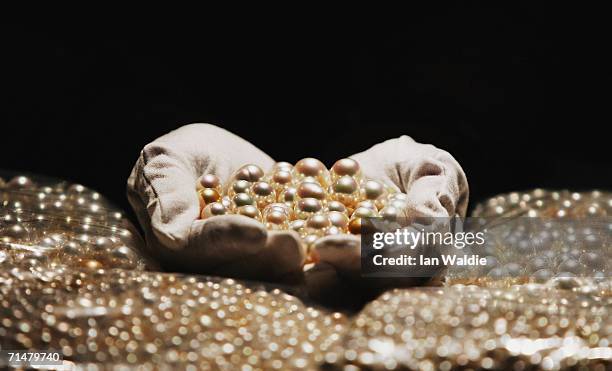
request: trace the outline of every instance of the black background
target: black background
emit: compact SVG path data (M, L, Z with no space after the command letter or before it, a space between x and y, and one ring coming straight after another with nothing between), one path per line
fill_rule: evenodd
M336 159L365 149L377 142L404 134L447 150L459 160L467 174L471 190L471 204L495 193L538 187L583 189L611 187L609 119L603 116L610 77L598 52L609 44L600 30L578 26L574 20L516 5L508 9L468 6L406 12L402 20L382 28L364 20L347 25L318 21L270 23L264 21L211 24L212 14L196 18L140 22L82 20L77 23L39 22L7 24L1 36L2 59L0 168L29 171L66 178L94 187L126 209L125 181L142 146L168 131L191 122L215 122L252 142L276 159L293 162L305 156L318 157L330 166Z

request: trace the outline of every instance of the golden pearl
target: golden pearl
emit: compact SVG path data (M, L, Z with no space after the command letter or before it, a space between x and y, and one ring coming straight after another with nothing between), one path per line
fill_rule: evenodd
M355 217L350 220L348 228L349 232L353 234L361 234L362 220L360 217Z
M332 200L328 202L326 207L328 211L335 211L345 213L347 212L347 209L345 205L339 201Z
M217 202L219 201L221 197L220 193L217 190L210 188L199 189L198 194L200 195L201 199L204 203L204 206L210 203Z

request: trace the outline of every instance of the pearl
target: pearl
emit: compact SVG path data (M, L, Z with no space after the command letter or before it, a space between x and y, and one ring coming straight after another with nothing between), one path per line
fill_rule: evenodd
M320 201L316 199L312 198L306 198L299 200L296 204L295 212L298 219L306 219L312 215L322 210L322 205Z
M253 199L249 194L243 193L239 193L234 196L232 200L235 207L241 207L254 204L254 200Z
M233 198L236 194L241 193L245 193L247 194L251 192L251 182L244 180L236 180L231 183L228 192L228 197Z
M276 192L280 193L286 189L287 187L291 186L293 178L291 171L279 170L272 174L271 183Z
M300 161L293 167L286 163L276 163L267 175L260 168L253 165L244 165L233 175L223 195L218 198L209 190L221 186L217 178L202 176L198 181L199 193L210 192L210 200L222 204L214 207L226 212L249 215L263 222L267 229L295 229L303 240L308 236L322 236L349 232L351 220L353 225L352 232L357 234L361 229L361 218L378 216L378 211L384 206L388 197L395 207L401 206L403 211L406 198L386 196L396 192L392 189L388 193L380 182L361 181L359 164L351 159L343 159L335 163L332 169L335 181L331 182L330 173L320 161L313 158L307 158ZM214 215L212 208L207 206L207 201L201 196L201 218L206 218ZM393 211L391 206L386 215ZM245 208L250 205L256 208ZM364 198L367 194L371 199Z
M389 205L385 207L380 211L380 216L385 220L389 222L395 222L400 216L400 209L397 208L392 205Z
M356 204L359 197L359 189L357 181L350 176L346 175L341 177L335 181L332 187L330 196L332 200L338 201L345 205L348 208L354 208L355 204Z
M325 229L331 226L332 224L328 215L324 213L317 213L312 215L307 219L306 226L307 228L318 229Z
M362 197L368 200L373 200L376 204L379 209L383 208L385 203L385 199L387 194L385 187L382 183L374 180L366 180L363 184L361 189Z
M362 223L362 219L359 217L352 217L350 220L348 228L349 232L353 234L359 234L361 233Z
M363 207L368 208L374 211L378 211L378 209L375 202L371 200L365 200L363 201L359 201L361 202L357 203L356 208L358 208Z
M357 161L349 158L345 158L337 161L331 168L331 175L333 180L343 176L360 177L360 167Z
M263 170L259 166L251 164L243 166L234 173L233 178L237 180L244 180L250 182L255 182L260 180L264 175Z
M273 167L273 172L282 171L291 172L293 169L293 165L287 162L277 162Z
M290 229L295 231L299 233L306 225L306 221L301 219L297 219L290 222L289 227Z
M297 196L297 188L293 187L288 187L283 191L282 191L277 200L279 202L292 203L296 200Z
M277 208L273 208L264 214L264 219L266 223L266 228L271 229L288 229L288 215L284 211Z
M329 172L326 168L324 164L318 160L313 158L306 158L299 161L296 164L294 168L294 175L297 180L301 180L306 177L311 177L316 179L322 186L327 187L330 182L330 177Z
M237 213L240 215L247 216L247 217L259 220L261 219L261 215L259 211L256 206L250 205L244 205L246 206L241 206L236 209Z
M352 217L367 218L375 217L379 216L377 211L369 208L363 207L359 207L353 212Z
M324 235L327 236L334 235L338 235L344 233L345 233L346 230L332 225L328 228L325 231Z
M298 199L309 198L313 198L322 201L326 199L326 193L324 189L319 184L310 182L302 182L298 185L296 194Z
M341 212L335 211L331 211L327 213L327 215L332 225L342 230L343 231L347 229L349 223L349 219L347 215Z
M198 189L207 188L208 188L214 189L221 193L220 184L220 178L213 174L204 174L198 179L197 184Z
M214 202L218 202L221 198L221 196L217 190L210 188L205 188L198 191L202 207L206 205ZM202 204L203 201L203 206Z
M206 206L202 211L201 215L201 219L205 219L209 218L213 216L222 215L226 214L228 211L224 204L219 202L213 202L213 203L206 205Z
M268 205L272 203L276 202L276 194L272 186L267 182L260 181L254 184L251 189L252 193L254 196L254 200L259 208L262 209Z
M346 206L342 203L338 201L333 200L328 202L326 207L328 211L335 211L343 213L345 213L348 211L347 210Z

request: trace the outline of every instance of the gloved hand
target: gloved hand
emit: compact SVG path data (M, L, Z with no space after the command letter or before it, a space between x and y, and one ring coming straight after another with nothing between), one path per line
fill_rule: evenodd
M306 256L298 235L295 231L267 231L262 223L242 215L222 215L203 220L198 219L200 211L195 181L203 174L216 174L224 183L240 167L246 164L256 164L267 172L275 163L270 157L246 141L223 129L207 124L191 124L170 132L144 147L128 179L127 192L129 201L136 213L144 232L150 255L159 261L165 269L187 272L207 273L216 275L265 280L277 280L284 276L300 272Z
M418 143L406 135L376 145L363 152L350 156L359 163L364 177L379 181L396 190L408 194L406 209L400 211L400 217L408 221L458 216L464 217L466 213L469 193L466 177L458 162L447 152L439 149L432 145ZM325 296L325 292L347 292L345 288L347 281L361 285L368 285L376 287L383 286L415 285L428 280L415 278L397 279L376 279L360 280L361 256L359 235L337 235L321 238L314 247L314 253L318 256L319 264L305 274L311 295Z

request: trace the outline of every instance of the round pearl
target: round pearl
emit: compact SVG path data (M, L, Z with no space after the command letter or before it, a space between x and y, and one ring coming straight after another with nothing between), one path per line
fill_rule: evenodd
M365 200L360 202L356 205L356 209L357 208L363 207L368 208L374 211L378 211L377 207L374 201L370 200Z
M360 167L357 161L349 158L345 158L337 161L331 168L332 174L334 174L341 177L346 175L351 176L357 176L360 171Z
M208 203L216 202L220 200L221 196L215 189L209 188L206 188L202 189L198 192L204 202L205 205L210 204Z
M249 205L253 205L254 201L252 197L249 195L245 193L239 193L234 196L232 200L235 206L237 207L241 207Z
M332 225L330 219L327 214L321 213L317 213L315 214L310 216L307 220L306 225L308 228L319 229L324 229L329 227Z
M220 180L216 175L212 174L206 174L202 176L198 179L198 183L197 183L200 188L209 188L218 189L220 186Z
M213 203L206 205L201 214L201 219L206 219L210 217L219 215L223 215L227 213L227 209L222 203L218 202L213 202Z
M358 217L355 217L350 220L348 228L349 232L353 234L360 234L361 232L362 223L362 219Z
M296 200L297 192L297 188L293 187L288 187L279 195L278 200L280 202L284 202L291 203L295 201Z
M241 206L237 208L237 213L240 215L247 216L247 217L259 220L261 217L259 210L255 206L251 205L244 205L246 206Z
M251 191L251 182L241 179L242 180L237 180L231 183L228 192L227 191L228 196L233 197L238 193L250 193Z
M272 203L276 202L276 194L274 190L270 184L266 182L258 182L253 185L252 190L253 195L254 193L254 200L258 207L263 210L266 206Z
M288 217L285 212L278 209L273 209L265 214L266 229L286 229L288 226Z
M282 224L286 222L287 220L287 214L283 211L276 209L274 209L267 213L266 214L265 218L266 222L269 222L275 224Z
M337 193L350 194L355 193L358 189L358 185L354 178L348 175L344 175L334 182L333 188L333 192Z
M359 207L353 212L352 217L365 218L370 217L374 217L378 216L378 212L369 208L363 207Z
M336 211L330 211L327 215L332 225L339 228L345 231L348 227L349 222L349 218L344 213Z
M291 172L289 171L284 170L280 170L276 172L275 172L272 177L272 181L277 184L285 186L285 185L290 184L293 178Z
M243 166L234 174L233 178L239 180L245 180L251 182L255 182L259 180L264 176L264 172L259 166L251 164Z
M299 219L307 219L309 216L322 210L322 205L320 201L316 199L312 198L305 198L298 201L296 205L296 217Z
M295 165L294 170L294 177L298 180L302 180L305 178L313 178L324 187L328 187L330 183L330 175L324 164L318 160L313 158L306 158L301 160Z
M269 183L265 182L258 182L254 184L253 183L252 190L253 194L261 196L266 196L271 195L274 191L272 187Z
M345 205L339 201L332 200L327 203L327 210L330 211L335 211L343 213L347 213L347 209Z
M380 211L380 215L384 220L393 222L398 220L397 219L399 218L400 214L400 209L397 208L391 205L385 207Z
M287 162L278 162L273 166L273 170L275 173L278 169L278 171L282 171L291 172L293 168L293 166L291 163Z
M300 233L302 229L304 229L306 225L306 221L304 220L298 219L290 222L289 227L290 229Z
M304 158L296 163L295 168L294 168L297 173L303 176L316 177L320 175L323 172L327 170L324 164L320 161L314 158Z
M323 201L326 197L326 192L319 184L310 182L301 182L297 189L297 195L299 199L312 198Z

